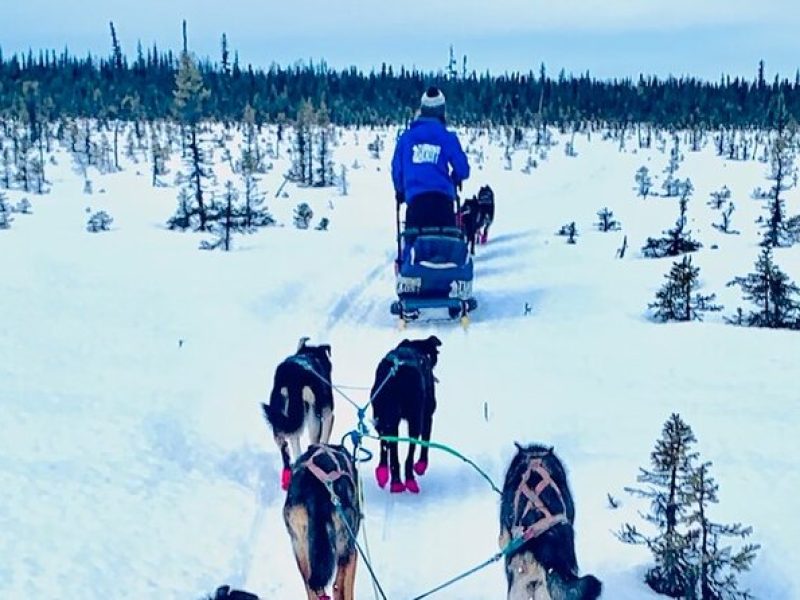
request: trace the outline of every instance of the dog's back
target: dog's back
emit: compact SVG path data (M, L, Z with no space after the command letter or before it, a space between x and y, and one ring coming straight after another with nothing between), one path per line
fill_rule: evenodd
M486 185L480 188L477 195L465 200L461 206L460 217L461 225L470 247L470 252L474 254L476 238L480 237L482 243L486 242L489 226L493 223L495 212L494 192L490 186Z
M393 430L401 419L419 419L434 412L436 407L433 370L437 362L439 341L434 335L424 340L404 340L384 357L378 366L371 394L376 427L381 434L389 429Z
M314 346L305 345L306 338L302 338L297 352L284 360L276 368L269 405L263 405L265 416L275 432L294 433L302 428L307 409L313 404L318 414L324 409L333 407L333 397L330 383L332 370L329 345Z
M591 575L579 577L574 544L574 504L563 465L550 448L535 444L527 447L518 446L518 452L509 466L503 485L500 522L502 548L513 539L522 538L523 542L519 548L505 557L506 572L509 590L508 599L529 598L547 600L554 598L568 598L572 600L592 600L600 595L601 583ZM538 595L530 592L541 585Z
M219 586L213 597L208 597L207 600L259 600L257 595L244 591L245 590L233 589L227 585Z
M461 225L468 240L473 238L479 227L481 209L477 195L464 200L461 206L460 213Z
M311 445L300 457L294 469L284 506L284 521L292 540L292 544L300 571L309 588L315 591L323 590L332 579L336 568L355 562L355 537L358 533L361 518L358 493L358 476L353 458L342 445ZM334 506L331 494L331 489L340 504L340 510Z
M493 223L495 212L495 196L491 186L485 185L480 188L477 198L479 210L478 228L482 227L486 228Z

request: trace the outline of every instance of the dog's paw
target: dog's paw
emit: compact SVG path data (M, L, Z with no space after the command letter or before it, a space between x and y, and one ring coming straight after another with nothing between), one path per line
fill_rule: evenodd
M394 494L395 493L402 493L406 490L407 486L403 482L399 481L391 482L390 488L390 492Z
M380 488L384 488L389 480L389 468L385 465L379 465L375 470L375 474L376 480Z
M291 470L287 468L283 468L281 476L281 486L284 491L288 490L291 479Z
M405 489L410 492L414 494L419 494L420 490L419 486L416 480L412 479L408 479L405 483Z
M482 234L480 240L480 244L484 245L487 244L488 240L488 234Z
M427 461L420 460L415 463L413 467L414 471L417 475L424 475L427 469L428 465Z

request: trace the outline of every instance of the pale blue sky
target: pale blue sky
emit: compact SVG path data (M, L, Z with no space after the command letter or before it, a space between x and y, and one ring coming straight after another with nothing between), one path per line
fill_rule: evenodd
M182 18L188 21L190 46L197 54L218 60L221 34L227 33L231 49L239 52L241 63L262 66L323 58L336 69L352 65L367 70L384 62L435 70L445 66L451 43L459 60L466 53L470 70L499 72L536 70L543 61L550 73L587 71L600 78L635 77L640 73L663 76L688 74L715 80L723 73L753 77L760 58L765 60L768 78L777 72L792 79L800 63L800 5L797 0L552 0L408 0L396 3L362 0L295 0L276 2L269 0L142 0L135 2L84 0L69 3L52 0L25 0L0 9L0 46L5 54L42 48L62 49L66 44L73 53L110 53L108 22L113 19L125 53L133 57L138 39L146 47L156 42L161 49L180 49Z

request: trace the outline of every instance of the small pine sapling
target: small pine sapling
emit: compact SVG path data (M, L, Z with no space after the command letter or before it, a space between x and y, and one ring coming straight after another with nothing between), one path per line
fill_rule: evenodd
M571 244L575 244L576 242L575 238L579 235L577 229L575 222L574 221L564 225L557 231L556 235L561 236L567 236L567 243Z
M692 472L692 465L698 454L692 448L696 440L691 428L674 412L663 426L662 434L650 456L652 470L641 469L636 479L643 487L624 489L633 496L646 499L650 504L650 512L640 514L654 533L649 535L626 522L616 535L623 543L646 546L652 554L655 564L646 571L645 578L647 585L657 593L676 598L684 598L692 588L694 579L690 562L691 540L689 534L682 531L680 525L686 522L689 512L685 490L686 483Z
M711 199L707 203L710 207L716 210L720 210L723 206L731 197L731 191L726 187L728 186L724 186L719 190L710 193Z
M104 231L109 231L111 225L114 219L104 211L101 210L96 212L90 216L86 227L87 231L94 233Z
M178 206L175 214L167 220L167 226L170 230L174 230L178 229L182 231L189 229L192 225L192 219L195 214L191 206L191 197L187 188L181 188L179 192L178 201Z
M31 214L31 210L32 206L30 202L27 198L22 198L17 204L14 210L19 213L24 214Z
M637 192L637 195L645 199L650 192L652 185L652 180L650 176L649 171L646 166L642 166L637 171L635 175L635 181L638 187L634 188Z
M696 580L693 598L700 600L736 599L745 600L754 598L748 591L739 589L737 575L749 570L761 545L750 543L745 544L735 552L731 546L722 544L725 538L748 538L752 533L752 527L744 527L741 523L723 524L712 522L708 513L710 505L718 503L718 485L709 474L711 462L705 462L695 469L685 483L687 498L693 509L686 519L694 545L691 555Z
M340 167L340 192L342 196L348 196L348 191L347 168L343 163Z
M613 211L610 211L606 206L596 213L598 217L599 221L594 224L600 231L605 232L618 230L621 228L621 224L613 218Z
M301 229L308 229L312 218L313 218L313 211L307 203L303 202L298 204L294 210L293 217L293 222L296 228Z
M245 233L247 229L242 212L236 205L239 196L231 181L227 181L222 205L213 207L219 211L214 215L209 228L215 239L211 241L203 240L200 244L200 249L211 250L219 248L225 251L231 251L233 233Z
M6 196L3 192L0 192L0 229L10 229L11 223L14 219L11 217L12 209L11 204L7 201Z
M694 251L702 247L702 244L691 237L691 232L686 229L687 220L686 213L688 201L688 196L683 196L679 202L679 216L673 228L662 232L667 236L662 238L647 238L646 244L642 249L642 253L645 257L652 258L661 258L667 256L675 256Z
M721 223L712 223L712 226L723 233L730 234L737 234L741 233L737 230L730 228L730 219L735 207L733 203L730 203L725 210L720 213L721 219Z
M739 286L743 293L743 299L750 302L756 306L756 310L745 313L741 309L736 317L727 319L728 323L757 327L793 329L800 329L800 302L798 298L800 289L774 262L771 247L764 248L755 265L755 272L742 277L737 277L727 283L728 287Z
M714 304L715 294L703 295L695 292L699 284L699 267L692 266L691 256L684 256L680 262L673 263L671 270L665 277L666 281L662 288L656 293L656 301L648 305L649 309L653 311L653 317L661 322L702 320L703 313L720 311L722 306Z

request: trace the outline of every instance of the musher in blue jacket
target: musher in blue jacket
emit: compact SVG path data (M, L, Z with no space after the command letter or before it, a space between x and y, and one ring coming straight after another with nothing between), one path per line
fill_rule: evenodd
M457 187L470 176L469 163L456 134L445 127L445 96L437 87L430 87L421 98L419 115L397 141L392 161L392 175L396 201L407 204L405 223L406 227L441 226L456 226L454 201Z

